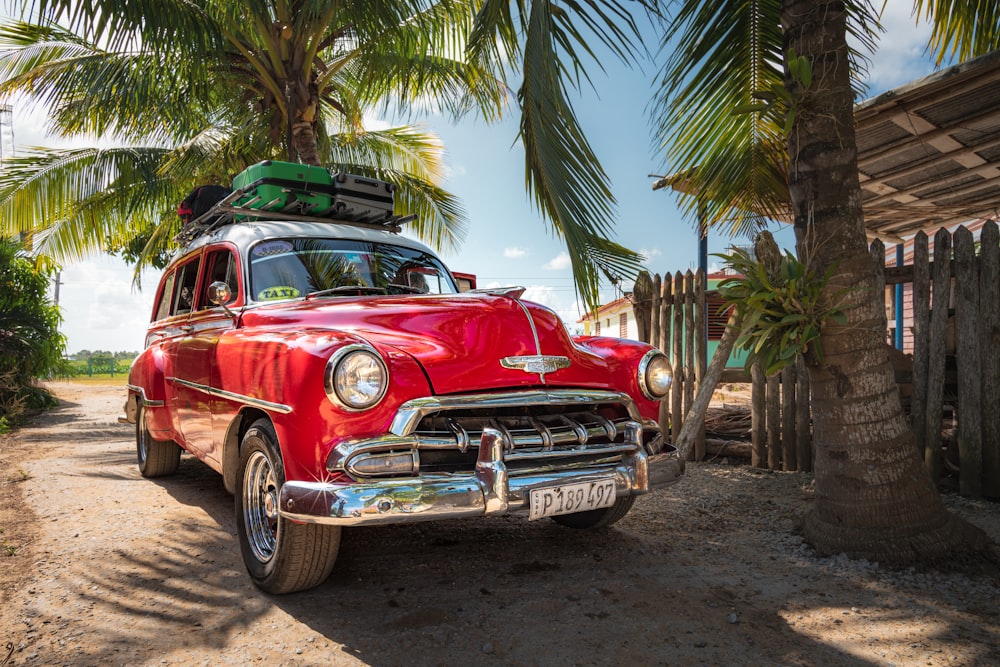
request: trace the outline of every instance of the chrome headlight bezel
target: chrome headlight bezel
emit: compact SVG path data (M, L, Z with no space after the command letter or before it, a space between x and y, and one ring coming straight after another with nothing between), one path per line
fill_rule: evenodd
M389 379L388 367L380 354L372 346L361 344L351 344L337 350L328 360L324 374L324 390L329 400L346 411L353 412L360 412L373 408L383 399L388 389ZM371 386L363 388L358 381L359 374L364 375Z
M654 349L647 352L640 361L637 372L637 378L639 386L644 396L651 400L660 400L668 395L672 381L672 367L667 356L658 350Z

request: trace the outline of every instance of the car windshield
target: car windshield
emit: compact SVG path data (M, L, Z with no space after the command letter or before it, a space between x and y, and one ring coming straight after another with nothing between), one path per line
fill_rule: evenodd
M316 296L332 296L354 294L448 294L457 292L452 276L436 257L424 251L383 243L327 239L275 239L258 244L250 250L250 293L256 301L266 301Z

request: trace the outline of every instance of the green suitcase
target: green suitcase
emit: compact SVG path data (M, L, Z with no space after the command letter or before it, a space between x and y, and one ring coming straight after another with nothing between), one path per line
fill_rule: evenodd
M242 195L233 202L233 206L270 211L320 216L328 214L332 207L331 195L332 179L330 173L323 167L268 160L251 166L236 176L233 182L233 191L243 191Z

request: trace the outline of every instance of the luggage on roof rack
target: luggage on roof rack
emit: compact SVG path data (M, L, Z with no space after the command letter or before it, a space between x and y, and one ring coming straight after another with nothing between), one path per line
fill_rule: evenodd
M399 233L402 225L416 216L393 216L394 185L380 180L343 173L332 174L323 167L268 160L247 168L234 179L234 190L201 215L182 215L185 224L173 240L184 247L201 235L223 225L252 220L287 220L305 222L326 222L361 226Z
M332 217L361 222L380 223L392 218L394 203L393 196L395 188L391 183L344 173L339 173L332 177Z
M232 190L228 187L217 185L204 185L195 187L181 203L177 210L179 216L185 224L196 219L208 212L211 208L231 194Z
M331 198L332 180L329 171L322 167L285 162L267 160L249 167L236 176L233 182L233 190L244 192L233 204L237 206L262 210L323 216L332 210Z

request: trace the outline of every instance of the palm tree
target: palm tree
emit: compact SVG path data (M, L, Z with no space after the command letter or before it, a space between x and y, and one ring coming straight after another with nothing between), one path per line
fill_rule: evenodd
M517 98L522 120L520 138L526 150L526 182L540 210L567 244L579 292L595 301L599 276L635 273L639 256L608 240L612 236L613 200L607 178L582 133L569 100L572 88L588 80L582 60L593 55L585 37L605 43L617 56L629 62L642 54L637 26L620 0L557 7L549 0L528 3L490 0L367 0L342 4L319 0L189 1L44 0L32 6L41 19L8 24L0 34L0 95L24 94L47 107L54 130L65 136L110 136L129 148L25 155L0 180L0 213L8 230L44 232L39 246L67 259L100 247L107 238L118 248L139 230L154 230L153 241L169 239L173 220L168 211L196 181L224 180L251 162L277 155L311 164L332 163L400 184L403 209L418 214L421 236L437 245L455 245L465 216L456 200L440 188L440 144L409 127L385 132L364 132L364 112L379 108L405 113L418 103L430 103L456 117L475 112L491 123L508 111L508 77L523 75Z
M454 197L440 189L442 146L433 136L408 127L372 132L363 131L362 112L392 94L402 104L424 94L458 114L475 106L490 120L497 115L507 93L499 80L457 59L455 42L468 27L468 15L443 3L267 3L126 3L96 3L72 14L74 3L40 3L39 16L66 17L71 29L49 20L9 23L0 30L2 93L27 95L36 105L46 106L53 131L63 136L109 137L122 148L29 151L6 164L0 187L0 208L7 231L34 232L36 249L66 260L111 244L119 248L138 232L155 230L150 249L162 246L175 230L174 206L195 183L226 181L249 163L276 156L317 164L321 159L400 184L402 208L418 215L417 232L436 245L452 246L460 239L465 215ZM435 52L427 44L442 44Z
M765 0L755 3L691 0L678 15L687 36L665 77L658 108L662 111L680 106L702 126L669 133L663 124L659 135L683 147L678 154L700 167L685 174L690 192L701 192L717 221L729 218L750 220L785 209L794 223L799 257L806 258L816 275L832 272L824 291L827 305L839 300L848 320L844 323L828 322L821 331L822 363L814 356L809 363L814 431L816 503L803 522L803 533L821 554L841 553L890 563L939 558L982 544L983 535L946 512L917 451L903 413L884 345L884 316L869 296L875 283L864 232L853 123L852 73L860 62L850 54L846 37L850 30L865 38L876 21L857 4L816 0ZM743 36L745 53L730 53L719 42L719 30L726 25L755 27ZM764 174L767 178L724 178L727 158L739 164L738 173ZM947 6L968 22L971 6L941 2L935 9L935 20ZM755 121L730 113L762 108L766 113ZM744 141L737 141L742 125L764 124ZM693 72L690 87L673 96L669 90ZM784 65L781 88L773 87L779 61ZM747 196L746 189L764 183L763 193ZM729 105L723 110L699 108L701 103ZM690 138L700 132L710 132L705 140ZM781 25L780 33L758 27ZM781 136L787 151L775 151ZM787 174L782 182L769 176L777 173Z

